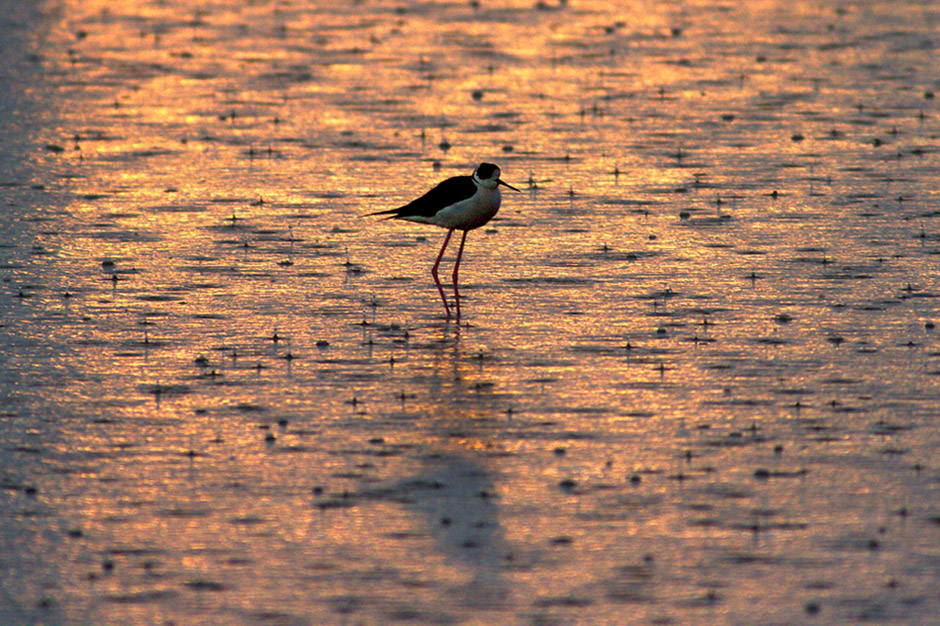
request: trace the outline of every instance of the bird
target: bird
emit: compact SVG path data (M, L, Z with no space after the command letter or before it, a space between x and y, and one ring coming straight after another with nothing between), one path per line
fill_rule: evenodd
M443 181L418 198L399 208L374 212L367 215L434 225L448 230L431 271L445 310L447 321L453 317L438 274L440 262L455 230L463 231L452 275L455 299L455 316L458 323L461 315L458 272L468 232L486 224L496 215L501 204L500 185L518 192L522 191L500 179L501 170L496 164L483 162L478 165L471 175L451 177Z

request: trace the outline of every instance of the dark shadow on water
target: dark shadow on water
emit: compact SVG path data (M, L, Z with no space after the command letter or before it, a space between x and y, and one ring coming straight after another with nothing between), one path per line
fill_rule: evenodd
M414 513L432 536L437 550L449 564L468 573L468 580L454 589L448 589L447 593L459 599L459 605L472 609L494 609L507 601L512 592L504 573L504 566L514 558L511 546L507 542L500 522L498 493L495 478L488 470L484 461L475 452L442 445L441 449L433 449L424 454L422 472L400 484L406 495L406 508Z

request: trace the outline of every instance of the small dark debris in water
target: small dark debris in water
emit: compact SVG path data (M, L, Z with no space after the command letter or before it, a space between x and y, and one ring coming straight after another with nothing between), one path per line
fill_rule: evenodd
M562 447L556 447L553 451L553 453L557 456L564 456L567 452L566 448Z
M570 478L568 479L563 479L559 484L560 488L566 491L571 491L577 486L577 482Z
M639 485L642 481L642 477L638 474L634 474L630 476L629 481L632 485Z
M809 473L809 470L805 468L801 468L793 471L777 470L769 470L765 468L758 468L754 473L754 477L759 480L767 480L771 478L797 478L805 476Z
M484 96L484 92L480 89L477 89L472 91L471 96L474 101L478 101L482 100Z
M198 591L206 591L217 592L224 591L228 589L225 585L217 582L205 580L195 580L191 581L188 581L184 583L188 588Z
M809 615L815 615L819 613L820 609L818 603L814 602L807 602L804 607L804 611Z
M800 142L804 140L806 138L800 133L796 133L791 136L791 140L795 142Z
M330 342L325 340L318 340L315 345L319 348L325 348L330 346Z

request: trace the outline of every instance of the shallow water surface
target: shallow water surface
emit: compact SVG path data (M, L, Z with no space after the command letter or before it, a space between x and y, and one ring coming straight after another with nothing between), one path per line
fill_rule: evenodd
M940 577L940 350L937 56L940 9L932 2L636 2L326 2L3 1L0 181L6 217L0 225L0 609L4 624L933 624L940 605L935 581ZM402 205L448 176L469 174L480 161L493 161L522 193L506 192L498 218L469 235L461 271L462 321L446 321L429 270L445 234L431 227L365 218L363 214ZM441 270L449 278L455 245Z

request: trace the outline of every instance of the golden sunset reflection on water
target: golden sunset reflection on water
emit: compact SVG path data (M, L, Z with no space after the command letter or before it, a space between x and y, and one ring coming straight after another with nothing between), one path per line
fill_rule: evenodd
M65 2L4 4L0 175L7 217L0 226L0 529L3 624L639 624L930 623L937 611L938 470L937 219L937 9L932 3L720 2L354 2ZM498 163L510 185L497 218L469 234L460 271L463 320L446 322L430 273L444 230L364 216L409 202L448 176L469 175L480 162ZM440 270L448 291L456 244L452 242Z

